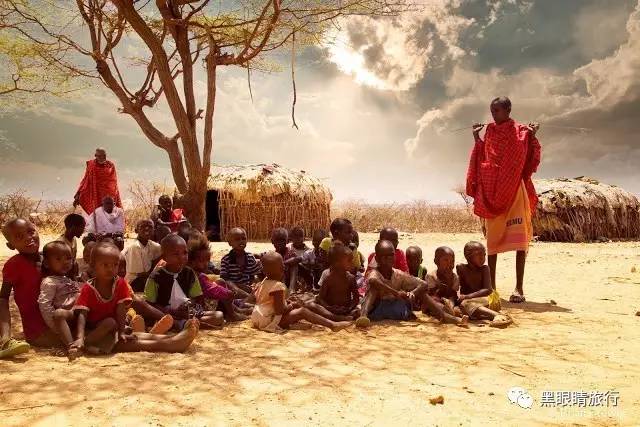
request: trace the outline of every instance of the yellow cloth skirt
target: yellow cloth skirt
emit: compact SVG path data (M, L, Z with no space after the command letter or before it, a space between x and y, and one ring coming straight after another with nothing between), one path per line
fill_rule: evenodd
M532 219L528 196L524 182L521 183L515 199L509 210L504 214L492 219L487 219L485 222L487 243L487 251L488 255L494 255L500 253L511 251L528 251L529 245L533 235Z

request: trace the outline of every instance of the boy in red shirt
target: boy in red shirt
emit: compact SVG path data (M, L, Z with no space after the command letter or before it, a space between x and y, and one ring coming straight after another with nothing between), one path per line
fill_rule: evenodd
M408 273L409 271L405 254L402 250L398 249L399 240L398 233L394 228L386 227L381 230L379 234L379 241L388 241L392 243L395 249L394 258L394 263L393 268ZM376 267L375 251L368 256L367 269L365 273L365 278L371 270Z
M42 279L40 270L41 260L39 249L40 244L38 231L32 223L18 217L6 223L2 228L2 232L6 239L8 248L19 252L6 262L3 268L3 281L0 290L0 356L6 357L25 352L29 350L29 345L11 339L11 318L9 310L9 298L13 289L15 302L18 307L21 317L24 334L27 342L37 346L48 347L58 345L59 341L56 335L46 325L39 310L38 299L40 292L40 283Z

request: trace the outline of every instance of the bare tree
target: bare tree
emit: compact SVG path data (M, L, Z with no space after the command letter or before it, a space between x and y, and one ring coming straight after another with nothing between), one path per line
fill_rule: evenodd
M204 227L206 184L210 171L214 137L213 120L216 104L217 69L222 66L239 66L251 70L264 68L267 55L283 50L295 55L296 47L319 42L326 31L339 23L340 18L351 15L392 16L411 7L405 1L365 0L243 0L239 1L183 0L80 0L52 3L30 0L0 0L1 30L36 45L52 47L57 54L50 57L47 63L68 70L71 75L97 79L118 98L121 112L130 116L150 142L168 154L174 182L181 195L180 202L194 226ZM156 107L162 98L173 118L174 132L167 133L160 130L147 113L147 109ZM202 105L197 105L194 83L199 63L206 75L206 97ZM133 58L126 58L126 46L134 46L140 52ZM200 118L204 120L202 134L198 135L197 122ZM47 4L46 17L38 8Z

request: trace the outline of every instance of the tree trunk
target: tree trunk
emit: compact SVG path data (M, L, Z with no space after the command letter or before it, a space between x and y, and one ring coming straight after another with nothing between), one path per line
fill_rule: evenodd
M205 181L204 185L199 185L200 188L193 188L193 184L188 192L184 194L176 201L176 205L184 209L184 213L193 227L201 231L205 231L206 221L206 211L205 207L207 186Z

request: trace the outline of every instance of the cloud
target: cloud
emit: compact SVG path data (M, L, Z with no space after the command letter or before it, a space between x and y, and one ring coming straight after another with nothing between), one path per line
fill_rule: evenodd
M640 134L640 123L636 120L640 108L640 1L633 13L627 16L626 28L627 38L614 53L602 59L595 59L565 75L542 68L528 68L512 74L497 68L484 72L456 66L445 85L449 100L425 112L417 122L418 129L415 135L404 142L409 157L428 163L430 170L448 176L463 177L467 157L472 141L469 130L458 133L448 131L477 121L488 121L488 102L497 95L508 95L514 103L513 116L521 121L537 120L542 122L540 137L544 148L544 160L540 171L542 176L561 176L590 174L622 184L635 191L640 191L639 172L629 165L640 164L640 153L635 142ZM554 126L590 127L588 134Z

